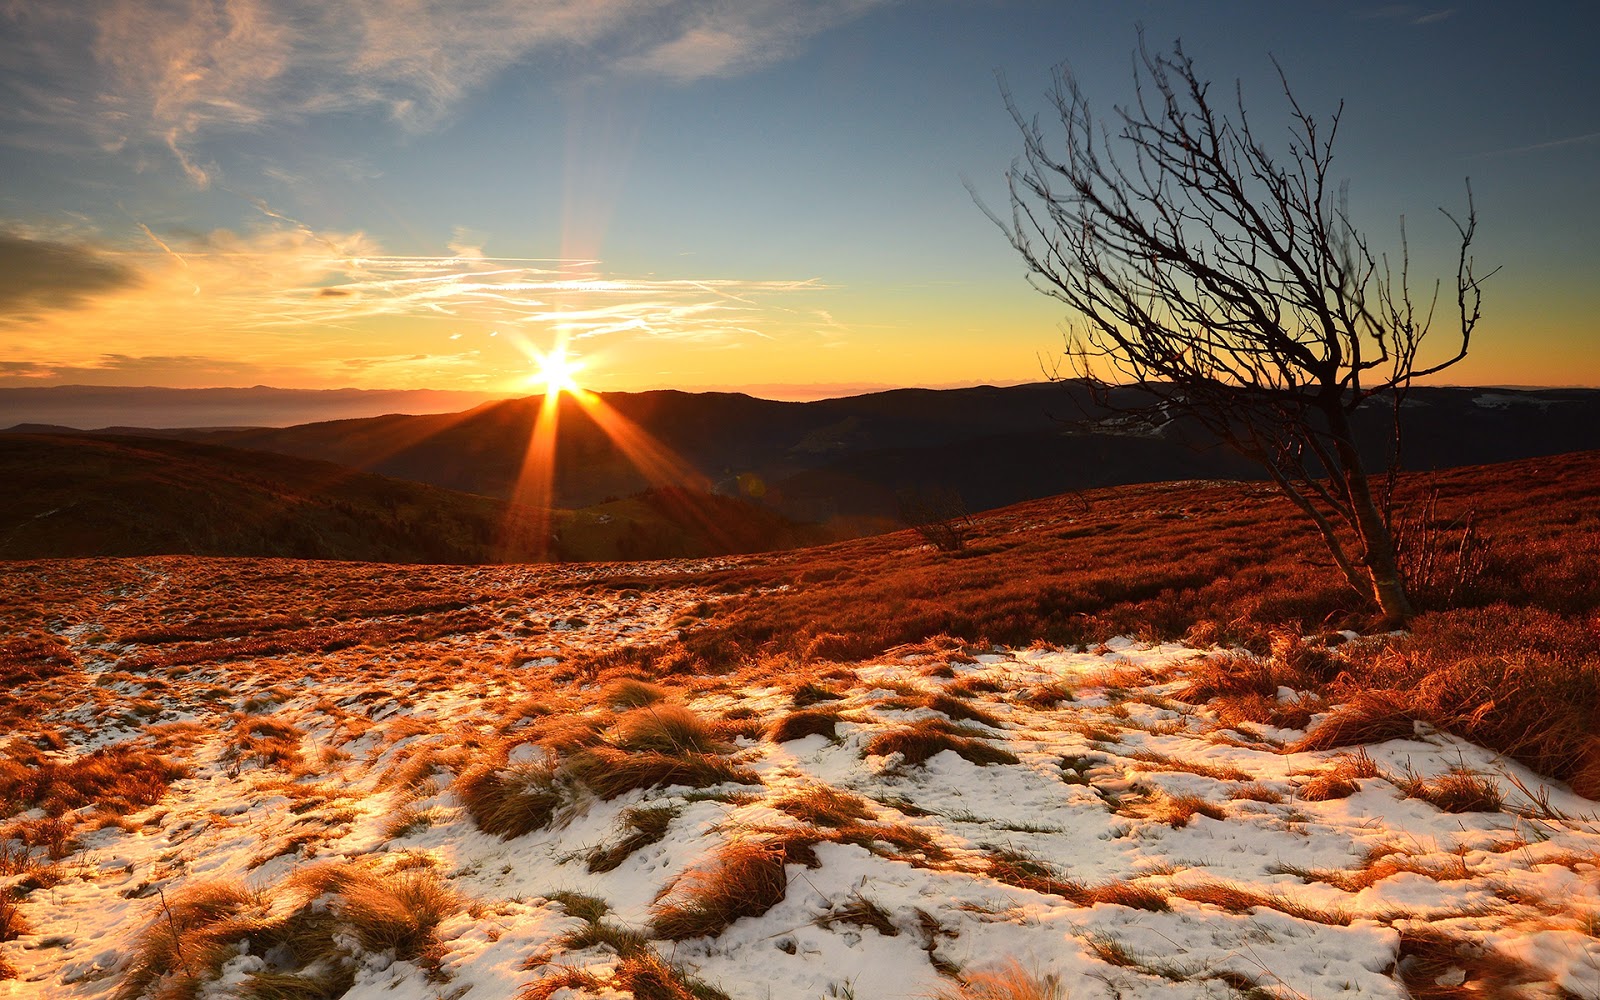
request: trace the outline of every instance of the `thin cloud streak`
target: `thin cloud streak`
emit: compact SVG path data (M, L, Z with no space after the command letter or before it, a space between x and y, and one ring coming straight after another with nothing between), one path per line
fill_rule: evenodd
M387 254L364 234L281 229L243 235L221 230L205 236L159 235L140 224L141 234L156 248L103 251L85 263L86 277L62 292L60 306L13 318L9 326L34 341L51 343L62 367L99 367L106 342L138 343L152 356L239 354L269 367L367 374L373 379L432 374L457 382L500 376L513 347L490 345L501 330L523 343L569 340L723 344L772 335L765 327L787 328L795 311L786 300L831 288L815 279L783 280L633 277L606 272L598 262L449 255L405 256Z
M1600 131L1596 131L1544 142L1477 153L1472 155L1472 159L1503 157L1559 149L1592 143L1600 139Z
M10 141L36 144L65 127L90 135L103 151L163 147L197 187L215 183L219 169L200 149L204 136L227 131L259 130L336 112L377 110L410 132L433 129L469 95L514 64L531 60L570 60L578 73L646 74L684 83L750 71L791 56L813 35L860 17L888 0L521 0L228 0L65 0L57 4L13 4L0 8L0 94L7 119L29 127Z

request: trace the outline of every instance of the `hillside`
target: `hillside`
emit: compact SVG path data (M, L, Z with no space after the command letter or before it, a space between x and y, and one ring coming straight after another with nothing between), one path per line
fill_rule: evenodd
M1195 482L1126 487L1031 502L978 517L966 549L941 554L909 531L799 551L692 561L456 568L157 557L9 563L0 583L0 923L0 997L562 998L1067 997L1585 997L1599 995L1600 754L1600 452L1408 478L1401 490L1437 568L1419 579L1425 611L1406 634L1361 635L1362 619L1281 499L1256 484ZM1468 516L1488 556L1458 573Z
M0 477L8 486L0 500L0 559L177 554L400 562L481 563L538 559L533 512L495 500L294 457L173 440L89 435L0 435ZM780 516L730 498L658 493L584 510L555 512L552 523L556 559L658 558L790 547L819 540L815 529L798 529Z
M908 489L955 489L972 509L990 509L1030 499L1107 486L1191 478L1260 479L1259 469L1225 449L1213 446L1183 420L1149 428L1095 405L1080 384L1061 383L946 390L899 390L804 403L767 401L735 393L601 393L604 403L682 460L694 483L730 495L742 494L787 517L820 523L834 517L894 516L897 495ZM224 445L290 454L501 499L511 497L541 398L494 401L460 413L350 419L277 428L159 432ZM1420 387L1411 391L1404 408L1404 466L1419 471L1600 448L1600 393L1593 390L1517 390ZM569 397L561 408L554 489L556 506L585 507L660 485L639 470ZM1357 423L1371 462L1387 463L1389 408L1374 404Z

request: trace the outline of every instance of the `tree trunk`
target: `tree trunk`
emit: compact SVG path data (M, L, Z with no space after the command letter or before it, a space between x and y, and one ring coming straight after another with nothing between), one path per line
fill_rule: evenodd
M1333 428L1337 457L1343 467L1351 508L1356 518L1362 551L1359 561L1371 585L1370 597L1378 606L1385 625L1392 628L1403 626L1415 612L1406 590L1391 531L1373 496L1365 469L1354 443L1352 433L1344 412L1328 415Z

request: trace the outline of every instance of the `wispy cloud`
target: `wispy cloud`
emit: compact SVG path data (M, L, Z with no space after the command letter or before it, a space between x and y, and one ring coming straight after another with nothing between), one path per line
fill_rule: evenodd
M134 284L139 280L133 270L87 246L28 237L0 231L0 314L18 323L39 311L72 308L90 296Z
M1537 143L1482 152L1473 155L1473 159L1500 157L1541 152L1591 144L1600 141L1600 130Z
M451 255L391 256L362 233L315 233L303 228L280 228L243 235L224 230L201 235L147 231L142 243L113 253L12 237L23 250L64 260L53 294L33 300L33 310L10 310L0 321L0 333L21 334L27 342L50 345L56 366L104 368L106 343L137 343L150 357L235 356L274 370L298 369L341 384L386 384L398 378L453 385L481 381L520 361L517 344L545 344L560 339L619 349L645 341L721 345L767 336L792 325L800 299L829 287L815 280L633 277L608 271L599 261L496 258L460 239ZM21 365L39 358L13 355ZM0 239L0 264L8 244Z
M72 123L106 150L163 145L195 184L208 185L217 171L199 150L198 137L225 130L256 129L331 112L377 109L410 130L430 129L469 94L515 63L530 60L569 60L571 74L599 72L646 73L684 82L745 72L793 55L811 36L857 17L888 0L232 0L65 0L55 4L14 3L0 7L0 93L18 130L12 141L35 145L59 141L59 126Z
M1452 7L1432 7L1413 4L1392 4L1363 10L1358 16L1371 20L1388 20L1416 26L1422 26L1442 22L1455 16L1459 9Z

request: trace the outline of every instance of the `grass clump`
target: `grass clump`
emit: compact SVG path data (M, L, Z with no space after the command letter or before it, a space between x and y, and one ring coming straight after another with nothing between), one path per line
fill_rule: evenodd
M1454 813L1483 812L1498 812L1503 808L1504 800L1497 784L1491 779L1468 770L1454 768L1431 780L1410 774L1399 782L1400 789L1407 797L1425 800L1445 812Z
M922 764L935 755L948 750L979 766L994 764L1016 764L1020 760L1013 754L984 741L988 734L972 728L957 726L943 720L927 719L874 736L863 748L866 756L886 756L899 753L907 765Z
M1410 924L1399 928L1399 959L1396 971L1414 1000L1457 1000L1464 997L1502 997L1518 995L1517 987L1540 981L1546 977L1523 961L1495 950L1490 945L1454 936L1447 931L1423 924Z
M11 815L23 809L40 808L51 818L88 806L116 815L123 815L159 803L170 783L188 775L188 768L167 757L125 745L114 745L66 762L44 758L20 760L14 757L0 759L0 815Z
M1064 992L1056 976L1030 974L1014 959L1009 959L992 968L961 973L954 986L943 986L933 993L934 1000L1062 1000Z
M815 735L820 735L832 740L837 738L837 725L841 718L837 711L830 709L804 709L791 712L781 717L768 728L766 736L775 743L783 743Z
M588 870L593 873L607 872L616 869L631 855L644 847L660 842L665 836L672 820L678 812L670 807L630 808L621 817L622 823L627 832L616 844L593 851L587 861Z
M1001 849L992 851L984 861L982 873L996 880L1015 887L1062 898L1080 906L1092 906L1096 904L1118 905L1153 912L1165 912L1170 908L1164 895L1154 889L1126 880L1114 880L1096 885L1087 884L1063 875L1047 862L1015 851Z
M666 689L642 679L626 677L610 681L601 692L601 702L614 709L620 710L641 708L664 701L669 696Z
M580 751L563 763L561 772L586 786L602 799L608 801L631 791L666 786L704 788L725 783L760 784L760 778L753 772L718 756L694 752L668 753L653 751L631 751L611 746L600 746Z
M263 965L247 974L237 988L237 996L263 999L293 997L299 1000L335 1000L349 990L364 962L382 966L393 960L414 961L436 971L438 958L437 924L461 908L461 900L429 869L396 867L387 871L341 861L302 869L272 891L256 891L232 881L197 882L163 899L137 938L135 955L115 995L120 1000L192 1000L206 994L228 960L243 955L260 956Z
M570 799L570 792L563 784L555 769L542 761L499 765L487 764L468 769L454 782L454 791L480 830L507 839L525 835L550 825L563 804Z
M707 864L684 873L669 884L654 906L651 927L653 936L675 941L718 935L738 918L761 916L786 897L788 879L785 865L793 858L808 852L813 841L803 838L740 839L725 844L712 855Z
M1364 748L1352 753L1340 754L1333 766L1317 774L1296 789L1298 797L1306 801L1327 801L1349 797L1361 790L1360 779L1378 777L1379 768Z
M714 725L688 709L677 705L651 705L629 711L619 718L608 735L608 741L618 749L666 754L725 754L733 748L718 736Z

